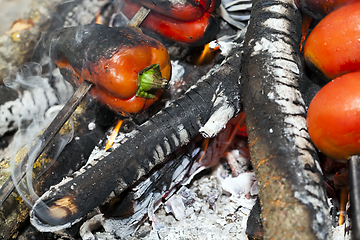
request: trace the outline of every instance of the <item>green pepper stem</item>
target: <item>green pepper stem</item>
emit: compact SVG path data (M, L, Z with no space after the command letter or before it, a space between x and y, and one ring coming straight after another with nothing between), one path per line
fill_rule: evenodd
M169 82L168 84L168 79L162 77L161 72L159 66L159 64L153 64L150 66L145 68L138 73L138 78L139 84L136 96L146 98L154 98L157 89L163 89L168 88Z

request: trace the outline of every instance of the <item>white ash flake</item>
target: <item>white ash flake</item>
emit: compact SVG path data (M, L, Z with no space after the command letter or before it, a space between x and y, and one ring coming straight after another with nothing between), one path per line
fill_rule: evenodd
M170 84L174 85L176 83L180 81L182 81L183 77L185 73L185 71L184 67L180 64L179 65L179 60L173 61L172 59L171 62L172 70L171 68L172 74Z
M289 33L287 29L289 29L291 24L291 22L284 19L282 19L270 18L266 20L261 24L265 27L269 28L282 32Z
M190 141L189 136L186 129L185 128L181 123L180 125L178 125L177 129L179 137L179 138L181 145L185 145L186 144Z
M199 130L200 134L205 138L210 138L215 136L224 128L225 128L226 124L234 115L235 114L234 109L225 103L221 107L214 112L204 126L202 126Z
M233 49L239 45L240 44L232 41L224 41L214 40L209 43L209 47L212 49L214 49L218 47L220 48L221 54L222 55L226 57L229 56Z
M91 131L95 129L96 125L95 122L90 122L88 125L88 129Z
M158 239L171 240L190 239L198 240L213 239L217 240L224 239L237 239L242 240L247 238L245 232L248 217L251 209L246 206L241 206L247 201L233 201L236 199L222 193L221 184L215 174L205 176L193 182L192 186L188 190L192 196L193 201L186 201L181 192L177 195L168 203L169 207L161 206L155 214L157 224L163 228L153 229L148 233L151 228L149 223L144 224L133 237L128 240L140 239L141 234L147 233L145 237L141 237L141 239L151 240ZM210 203L206 200L215 194L217 199L211 209ZM255 202L255 199L250 199L248 206L252 206L251 202ZM169 211L176 215L168 214ZM245 199L242 194L242 200Z
M343 225L335 227L332 228L333 240L351 240L351 232L346 233L345 230L346 226L344 223Z
M297 74L301 73L299 71L298 65L295 62L283 59L276 59L275 61L274 59L275 66L289 70L290 70L294 73Z
M179 145L179 141L175 134L172 134L171 137L176 147L180 146Z
M289 8L284 7L286 6L280 5L271 5L273 6L263 8L265 12L266 11L271 12L276 14L280 12L283 13L291 15L291 14L288 9Z
M165 145L166 155L169 155L171 152L171 146L170 146L168 138L164 137L163 141L164 147Z
M252 56L256 55L262 52L262 51L266 51L272 54L273 57L277 57L277 55L280 57L284 57L284 54L288 55L288 57L292 60L294 60L291 53L291 45L280 39L276 41L271 41L263 37L260 41L256 42L254 48L253 46L253 51L251 55ZM249 41L249 45L251 45L252 41Z
M164 153L161 146L160 145L156 145L155 149L153 153L153 157L155 161L155 165L159 164L163 160L165 156L164 157Z
M227 96L224 95L223 92L219 92L219 90L221 86L221 84L219 84L217 91L216 89L216 94L214 94L214 98L212 100L214 103L214 108L220 106L210 117L208 121L199 129L199 133L205 138L210 138L216 136L226 125L229 120L234 116L235 112L234 108L231 107L227 102Z

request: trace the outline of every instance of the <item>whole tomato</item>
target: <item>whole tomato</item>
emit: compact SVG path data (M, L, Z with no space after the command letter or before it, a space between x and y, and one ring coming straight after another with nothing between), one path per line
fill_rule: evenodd
M301 11L306 14L316 19L321 19L331 12L343 6L353 3L357 2L359 0L295 0L295 2Z
M347 159L352 155L356 155L360 154L360 72L352 72L339 77L328 83L319 91L310 104L307 115L307 127L312 141L317 148L326 155L335 160L343 160Z
M317 70L325 79L330 80L340 76L346 73L360 70L360 1L340 8L332 12L319 22L310 34L304 46L304 52L306 64L311 68Z

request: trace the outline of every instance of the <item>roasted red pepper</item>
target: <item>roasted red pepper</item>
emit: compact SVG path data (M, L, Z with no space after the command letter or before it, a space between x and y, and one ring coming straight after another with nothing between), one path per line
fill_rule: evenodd
M193 21L199 19L203 16L205 12L211 13L220 5L221 1L219 0L185 0L179 1L181 0L133 0L133 2L140 4L147 7L151 10L175 19L182 21Z
M162 36L173 41L185 43L190 45L199 46L203 45L207 43L213 39L216 35L219 27L216 18L209 12L205 11L203 15L199 18L191 21L185 21L170 17L155 11L151 11L142 24L141 27L157 33ZM134 16L136 12L140 9L141 5L131 2L133 1L123 0L121 11L130 19ZM216 3L210 5L208 9L216 8Z
M159 42L142 33L139 29L130 27L112 28L103 25L93 24L91 25L59 29L55 31L50 38L49 48L51 56L54 60L67 80L68 80L74 85L78 86L85 80L92 82L94 86L90 93L95 98L101 103L104 104L114 111L122 115L136 114L141 112L160 98L162 94L162 90L170 78L171 74L171 63L166 48Z

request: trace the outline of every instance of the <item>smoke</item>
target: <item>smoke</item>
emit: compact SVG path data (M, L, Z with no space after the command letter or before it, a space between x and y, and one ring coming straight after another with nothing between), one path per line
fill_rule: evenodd
M9 149L11 149L10 156L10 169L13 182L17 183L16 188L23 200L31 207L39 197L35 193L33 182L47 170L56 160L65 146L72 140L74 133L74 129L72 121L67 122L69 131L65 131L60 135L58 134L51 143L51 146L45 149L43 156L37 159L42 141L41 133L54 118L62 106L61 104L64 98L66 99L71 95L73 91L72 87L65 88L59 87L68 93L64 93L60 92L51 85L48 77L45 77L42 72L42 66L34 62L30 62L17 69L13 69L4 82L6 86L19 92L22 106L18 106L12 110L12 114L17 111L16 117L18 117L17 124L18 130L14 136ZM56 83L62 82L66 85L65 80L61 78ZM30 125L23 123L31 121Z

